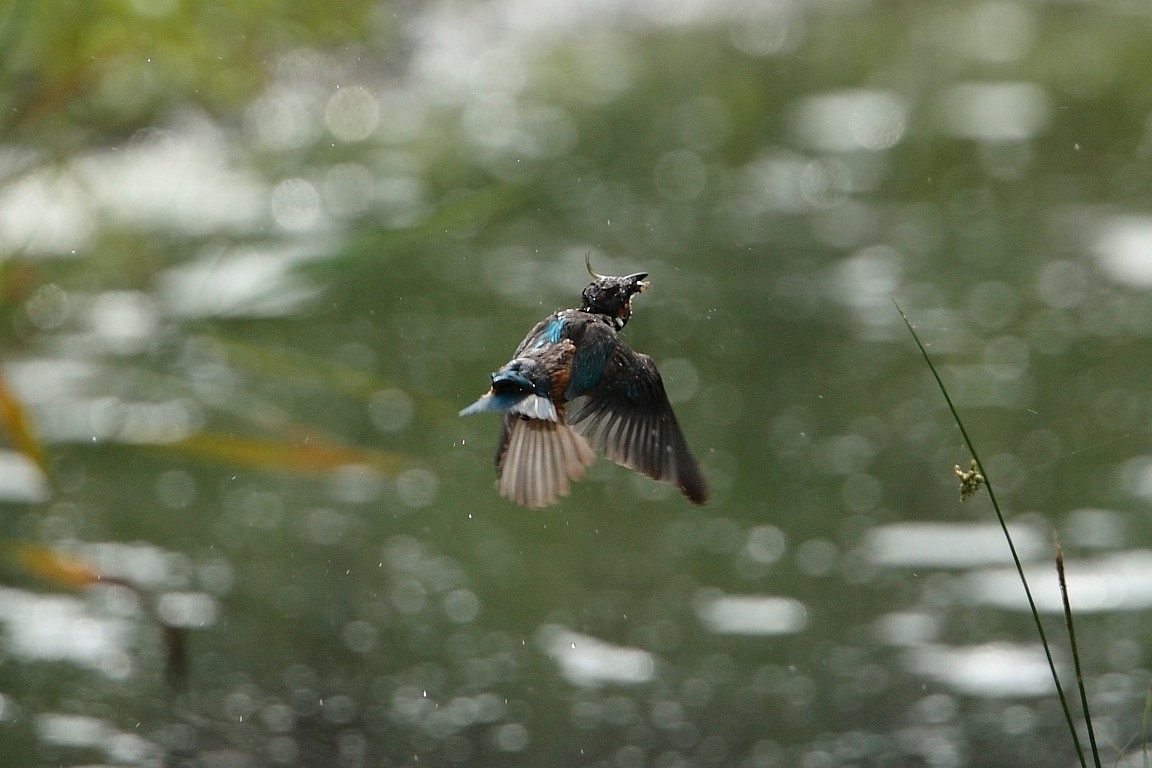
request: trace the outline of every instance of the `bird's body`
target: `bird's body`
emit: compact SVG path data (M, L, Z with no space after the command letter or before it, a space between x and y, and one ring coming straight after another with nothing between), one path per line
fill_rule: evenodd
M704 503L709 491L684 439L652 359L629 348L617 335L631 317L631 296L646 289L645 272L618 278L593 275L595 280L584 290L582 307L557 311L537 324L517 347L512 360L492 375L492 389L460 414L495 411L503 414L496 462L501 495L527 507L547 506L569 491L569 481L580 479L595 457L593 447L612 460L655 479L675 483L692 502Z

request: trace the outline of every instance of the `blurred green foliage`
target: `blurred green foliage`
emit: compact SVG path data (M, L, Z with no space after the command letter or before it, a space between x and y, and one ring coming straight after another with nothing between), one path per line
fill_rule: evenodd
M1148 14L1128 3L1016 6L1009 2L794 6L760 32L784 35L781 48L752 54L734 44L741 23L582 29L496 51L518 85L476 82L501 39L448 55L461 68L452 84L406 76L407 57L422 53L394 16L424 9L364 1L16 0L0 6L0 196L25 176L75 182L83 161L201 137L195 130L211 123L214 192L251 181L258 212L242 226L114 216L86 197L76 206L95 221L75 252L23 253L18 241L0 264L0 351L99 368L70 398L99 415L155 402L194 402L202 431L178 443L50 442L40 451L15 394L9 399L8 442L57 469L59 499L6 519L28 573L65 587L88 580L86 561L55 555L55 544L145 542L222 579L187 582L212 593L221 617L192 636L192 682L207 691L195 707L219 714L224 698L291 699L301 665L316 666L306 691L351 696L374 721L364 732L384 761L430 763L473 743L480 764L508 765L482 723L443 744L398 716L393 694L416 689L432 729L444 703L489 694L532 733L523 764L675 763L691 731L722 751L683 758L710 764L751 764L763 739L816 744L837 728L887 737L915 720L926 683L901 668L871 630L890 611L927 606L948 641L997 639L1013 617L951 606L953 576L913 577L864 562L859 543L870 527L893 521L954 518L956 440L903 330L884 338L890 298L873 314L844 266L889 264L858 256L877 244L893 246L893 286L953 374L1002 389L991 370L1019 376L1028 407L972 407L982 446L1017 476L1005 495L1027 512L1131 503L1115 486L1147 423L1147 322L1149 301L1094 274L1086 245L1100 209L1140 210L1152 191ZM601 269L651 269L654 287L626 334L634 346L691 374L677 411L720 491L707 510L685 510L603 461L562 507L535 516L507 507L491 489L495 423L455 418L534 320L578 297L587 250ZM286 315L183 315L167 306L156 275L187 262L224 268L257 249L270 262L304 242L315 260L292 261L292 276L317 291ZM949 133L939 112L953 83L1034 82L1051 99L1051 124L1028 141L989 146ZM909 107L901 141L881 152L826 152L795 126L798 107L852 89L891 91ZM562 681L532 635L545 622L658 654L661 680L651 687L579 690ZM735 639L707 634L691 608L699 590L790 595L812 606L812 629L798 639ZM30 679L6 691L34 712L60 700L134 730L148 718L158 730L183 713L145 713L96 674L80 696L70 665L9 664ZM155 326L136 354L92 351L94 297L137 292ZM381 128L360 139L340 139L322 119L334 95L350 86L372 95ZM262 142L254 113L294 87L305 93L273 117L301 121L300 141ZM1083 303L1047 307L1038 287L1055 258L1082 280ZM274 218L272 200L287 187L312 194L314 230ZM601 695L637 707L635 729L577 719ZM1011 58L974 48L996 40L971 26L988 17L1019 20ZM646 725L646 714L690 691L683 731ZM58 321L37 325L27 308L42 287L65 297ZM744 546L766 532L780 535L780 563L747 559ZM472 594L483 612L459 623L440 608L453 591ZM404 396L412 414L381 428L378 394ZM688 155L699 185L661 184L660 171ZM129 685L153 693L155 664L144 657ZM236 741L281 740L250 716ZM333 465L370 467L383 477L331 474ZM388 121L408 107L411 130L389 133ZM1022 354L994 368L998 340ZM1145 541L1148 527L1131 514L1129 538ZM877 491L868 503L846 501L860 486ZM871 182L836 188L854 168ZM33 674L52 666L53 696ZM989 287L1005 306L981 312ZM780 762L808 763L801 745ZM166 195L195 180L178 173ZM308 744L308 719L291 732Z
M379 3L362 0L257 0L242 3L165 0L13 0L0 13L0 136L52 150L99 144L139 128L175 106L190 102L223 114L236 112L266 81L279 56L296 48L370 46L378 55L390 39L390 18Z

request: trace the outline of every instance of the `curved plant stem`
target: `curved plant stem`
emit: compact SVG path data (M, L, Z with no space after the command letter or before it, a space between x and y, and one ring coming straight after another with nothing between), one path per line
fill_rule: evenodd
M895 300L896 308L913 338L930 370L979 472L983 476L989 497L1010 550L1012 559L1025 592L1034 623L1038 632L1068 728L1081 766L1087 768L1084 752L1065 692L1060 682L1056 667L1042 621L1024 571L1022 563L998 501L989 475L983 464L945 385L942 380L924 345L907 316ZM1099 766L1098 757L1095 764Z
M1089 710L1089 705L1083 678L1081 662L1078 650L1070 601L1068 595L1064 564L1063 553L1054 532L1053 539L1055 552L1056 564L1071 652L1074 664L1079 694L1086 724L1094 764L1098 768L1101 764L1095 734Z
M1148 693L1146 697L1142 721L1141 741L1143 761L1144 768L1149 768L1150 763L1148 749L1148 735L1150 716L1152 716L1152 685L1150 685Z

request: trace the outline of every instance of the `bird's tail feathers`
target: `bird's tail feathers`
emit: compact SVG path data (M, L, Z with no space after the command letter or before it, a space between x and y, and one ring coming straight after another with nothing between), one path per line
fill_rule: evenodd
M525 507L542 507L554 503L559 497L568 493L570 483L583 477L586 467L595 461L595 454L585 439L563 422L536 419L514 418L508 422L509 432L507 446L500 463L499 493L509 499Z

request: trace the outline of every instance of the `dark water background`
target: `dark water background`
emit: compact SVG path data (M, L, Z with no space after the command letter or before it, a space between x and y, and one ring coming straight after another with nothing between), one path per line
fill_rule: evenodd
M961 504L952 468L971 458L893 302L915 322L964 416L1015 532L1067 682L1070 669L1051 564L1050 530L1065 546L1088 689L1106 763L1141 765L1152 607L1152 12L1144 2L780 3L601 3L125 2L11 2L0 8L0 333L6 449L0 455L0 764L162 766L803 766L1071 766L1075 760L1036 636L985 493ZM603 460L553 509L518 510L493 490L494 418L457 418L536 320L579 299L587 253L600 272L652 274L625 337L659 363L682 425L716 492L706 508Z

